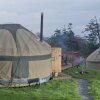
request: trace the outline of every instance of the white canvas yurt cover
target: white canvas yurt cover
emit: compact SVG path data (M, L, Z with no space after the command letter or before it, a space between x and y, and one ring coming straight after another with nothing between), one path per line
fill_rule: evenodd
M94 69L100 69L100 48L98 48L98 49L88 56L86 60L87 68L88 68L91 69L89 68Z
M4 25L0 25L0 85L7 86L23 86L35 83L39 83L44 82L48 80L49 80L51 73L51 47L45 42L40 42L38 38L31 32L30 31L19 24L2 24Z

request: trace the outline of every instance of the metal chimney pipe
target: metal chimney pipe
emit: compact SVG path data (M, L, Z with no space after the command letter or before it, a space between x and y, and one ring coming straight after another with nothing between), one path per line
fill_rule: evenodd
M43 13L41 13L41 17L40 30L40 40L42 43L43 39Z

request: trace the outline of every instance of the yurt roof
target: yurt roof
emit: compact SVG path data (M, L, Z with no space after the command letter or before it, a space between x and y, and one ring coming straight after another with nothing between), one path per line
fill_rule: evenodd
M0 48L1 48L3 53L0 52L0 55L8 55L12 56L12 55L16 56L20 55L23 56L40 55L49 54L51 53L51 49L50 45L49 45L44 41L41 42L37 36L27 29L21 25L19 24L1 24L0 27L0 42L1 40L0 45L1 45ZM5 50L7 51L4 51Z
M10 31L14 39L16 38L16 31L19 29L23 29L27 31L32 32L30 31L21 25L19 24L0 24L0 29L5 29L9 31L9 33ZM33 35L37 38L34 34Z
M98 49L88 56L87 59L88 62L95 62L100 63L100 48L98 48Z

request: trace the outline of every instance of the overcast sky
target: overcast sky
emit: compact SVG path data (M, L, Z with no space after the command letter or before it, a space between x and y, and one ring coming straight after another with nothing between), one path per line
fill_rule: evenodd
M68 25L68 23L73 23L73 28L74 32L78 35L79 35L83 34L81 32L84 28L84 26L88 23L90 19L94 18L95 15L99 20L100 16L100 0L0 0L0 22L1 24L8 23L17 23L21 24L27 28L35 33L40 31L40 16L41 12L44 12L44 34L45 36L49 36L53 34L54 30L57 28L61 28Z

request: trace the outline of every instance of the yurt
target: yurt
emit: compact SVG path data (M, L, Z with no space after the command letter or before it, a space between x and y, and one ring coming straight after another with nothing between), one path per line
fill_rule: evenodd
M98 49L88 56L86 60L87 68L88 68L91 69L89 68L94 69L100 69L100 48L98 48Z
M50 77L52 71L51 70L51 48L47 43L43 41L41 42L37 36L36 36L30 31L24 27L19 24L2 24L4 25L0 25L0 86L24 86L34 84L36 84L48 81Z

